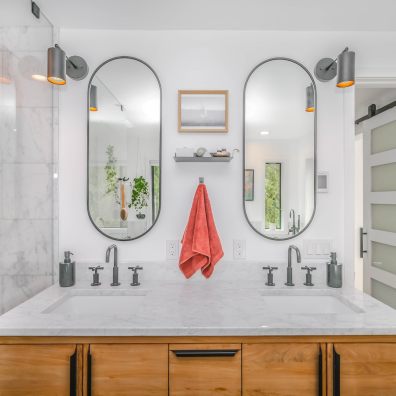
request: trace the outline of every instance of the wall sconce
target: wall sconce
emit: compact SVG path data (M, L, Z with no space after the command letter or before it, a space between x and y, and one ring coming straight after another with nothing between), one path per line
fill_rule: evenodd
M308 112L314 112L315 110L315 102L314 89L312 84L311 84L307 87L306 88L306 107L305 111Z
M89 106L89 110L94 112L97 111L98 111L97 98L97 86L93 85L91 85L90 90L90 97Z
M47 80L51 83L57 85L62 85L66 84L66 75L75 80L82 80L88 75L88 67L86 61L82 57L76 56L67 57L66 54L59 45L55 44L55 46L48 48L47 59Z
M337 87L341 88L345 88L354 85L355 81L355 52L351 51L350 52L347 46L338 56L337 59L325 58L321 59L317 64L315 68L315 75L319 81L326 82L332 80L337 74Z

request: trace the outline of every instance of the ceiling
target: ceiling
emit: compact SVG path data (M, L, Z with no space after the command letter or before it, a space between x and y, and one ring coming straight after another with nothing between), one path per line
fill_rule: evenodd
M274 0L96 0L36 0L42 10L56 26L68 28L105 29L138 29L159 30L163 29L254 30L315 30L322 31L335 30L396 31L395 15L396 11L396 1L392 0Z

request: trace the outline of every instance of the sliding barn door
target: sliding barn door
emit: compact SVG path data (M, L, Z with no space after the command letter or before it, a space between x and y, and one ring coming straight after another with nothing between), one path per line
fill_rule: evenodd
M396 107L364 122L364 227L362 233L362 248L364 260L364 291L396 309Z

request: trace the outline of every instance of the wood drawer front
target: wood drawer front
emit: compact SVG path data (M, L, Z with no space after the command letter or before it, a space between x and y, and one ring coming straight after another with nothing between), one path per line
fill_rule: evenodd
M0 396L70 396L70 357L76 352L76 345L0 345Z
M169 395L174 396L204 396L215 395L234 396L241 395L241 344L171 344L169 347L169 355L170 385ZM178 350L183 355L183 351L192 356L176 356Z
M165 344L94 344L90 345L91 363L91 396L168 396L168 346Z
M371 343L367 344L351 343L334 344L335 352L340 356L340 394L347 396L396 396L396 344L386 343Z
M318 396L319 392L319 362L320 344L278 344L243 344L243 362L242 366L243 392L244 396L295 396L299 395L310 396Z

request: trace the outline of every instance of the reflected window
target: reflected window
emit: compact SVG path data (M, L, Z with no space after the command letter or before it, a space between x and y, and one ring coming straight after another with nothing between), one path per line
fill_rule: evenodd
M151 183L152 189L151 193L152 201L152 221L154 225L156 219L158 215L160 204L160 168L158 164L154 165L152 163L151 168Z
M281 202L281 163L266 163L265 166L265 229L281 229L281 209L282 211Z

